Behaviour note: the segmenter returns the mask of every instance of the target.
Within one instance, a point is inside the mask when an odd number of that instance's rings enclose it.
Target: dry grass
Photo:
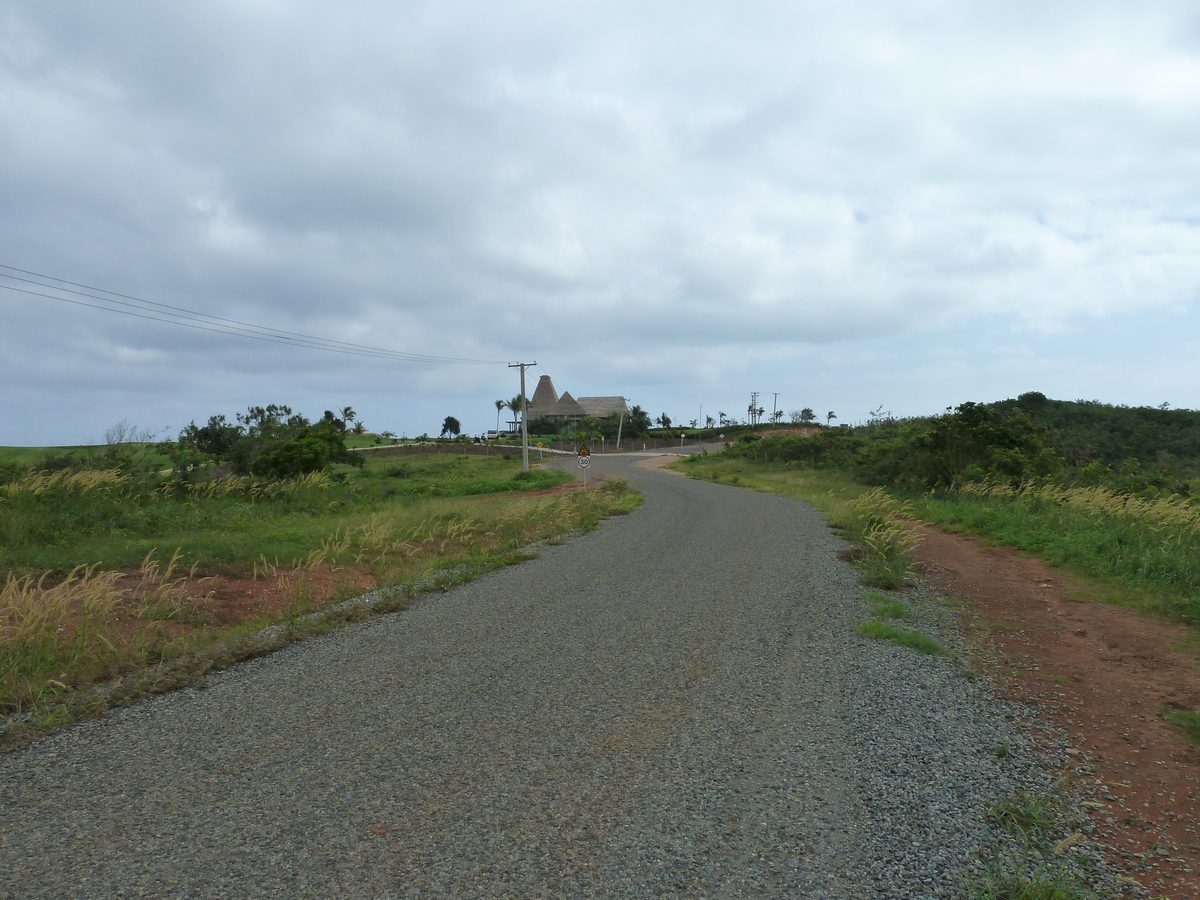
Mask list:
[[[1020,498],[1040,501],[1061,506],[1067,506],[1093,514],[1135,519],[1156,524],[1178,526],[1194,533],[1200,533],[1200,508],[1185,499],[1173,496],[1147,500],[1104,487],[1069,487],[1053,484],[1038,485],[1027,483],[1014,487],[1005,484],[970,483],[960,486],[959,493],[1009,500]]]
[[[865,581],[871,585],[888,589],[900,587],[908,582],[912,573],[912,553],[920,537],[907,522],[915,516],[910,502],[899,502],[880,488],[872,488],[846,504],[849,514],[841,520],[847,537],[861,547],[863,555],[859,562]]]
[[[47,586],[48,575],[44,574],[35,580],[32,576],[21,579],[9,575],[0,593],[0,643],[29,641],[63,634],[74,629],[80,619],[103,620],[126,598],[116,585],[122,576],[119,572],[98,571],[98,565],[78,566],[63,580]]]
[[[197,577],[197,564],[193,563],[185,572],[181,571],[180,562],[182,553],[178,548],[164,567],[155,557],[156,550],[149,551],[139,567],[138,585],[133,594],[135,614],[145,619],[161,621],[173,621],[190,624],[198,624],[204,620],[199,611],[198,603],[211,596],[211,592],[201,597],[195,595],[194,587],[202,585],[211,579]]]
[[[195,482],[166,482],[156,492],[160,497],[171,498],[181,493],[189,498],[210,500],[228,497],[246,497],[254,501],[274,499],[292,491],[314,488],[322,489],[331,487],[332,482],[324,472],[313,472],[284,481],[261,481],[248,476],[231,475]]]
[[[56,472],[31,474],[0,487],[0,495],[11,497],[21,493],[26,493],[38,496],[54,491],[82,493],[105,488],[119,487],[127,483],[129,479],[122,473],[111,470],[85,470],[81,471],[61,470]]]

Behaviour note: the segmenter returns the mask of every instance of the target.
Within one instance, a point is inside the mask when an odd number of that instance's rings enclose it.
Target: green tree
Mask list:
[[[965,480],[1000,477],[1015,482],[1033,475],[1044,475],[1061,469],[1065,462],[1053,442],[1048,429],[1037,425],[1022,410],[1007,411],[990,405],[968,402],[936,418],[913,444],[918,452],[914,474],[928,486],[953,485]]]
[[[267,406],[252,406],[236,416],[237,424],[231,423],[222,415],[212,415],[204,426],[197,426],[194,421],[179,434],[177,454],[171,454],[178,476],[193,471],[201,466],[217,464],[227,466],[237,473],[285,477],[322,469],[334,462],[362,465],[362,457],[345,448],[346,421],[327,409],[322,420],[314,425],[284,404],[272,404]]]
[[[576,443],[585,445],[598,443],[602,435],[601,423],[598,419],[591,417],[584,417],[579,422],[575,434]]]
[[[343,463],[361,467],[364,463],[362,456],[347,449],[344,444],[345,422],[331,416],[313,425],[306,426],[293,436],[276,441],[258,454],[249,465],[250,474],[286,478],[323,470],[333,463]]]
[[[179,434],[178,443],[196,452],[210,457],[223,458],[244,435],[244,428],[229,422],[224,415],[212,415],[204,426],[197,426],[194,420]]]
[[[648,413],[639,406],[635,404],[632,408],[626,422],[626,427],[630,436],[636,436],[645,434],[651,428],[653,423]]]
[[[514,418],[515,429],[520,431],[520,425],[523,407],[522,400],[522,395],[518,394],[505,404],[513,414]]]
[[[569,421],[564,419],[541,416],[529,421],[527,427],[528,433],[532,435],[540,435],[547,436],[560,434],[564,428],[569,427]]]
[[[459,420],[452,416],[447,416],[444,420],[440,436],[444,437],[448,434],[452,436],[457,437],[461,432],[461,426]]]
[[[598,426],[598,430],[603,437],[610,440],[616,440],[621,433],[623,428],[625,434],[629,434],[628,423],[623,423],[619,413],[612,413],[604,419],[599,421]]]

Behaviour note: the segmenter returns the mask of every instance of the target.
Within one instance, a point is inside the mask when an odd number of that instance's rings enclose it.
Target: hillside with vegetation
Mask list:
[[[757,432],[742,435],[729,455],[766,462],[789,462],[850,472],[867,484],[932,488],[948,488],[971,482],[1002,481],[1012,484],[1047,478],[1072,484],[1103,485],[1148,496],[1164,493],[1188,496],[1200,469],[1200,411],[1117,406],[1091,401],[1057,401],[1029,392],[1013,399],[989,403],[968,402],[937,416],[903,419],[881,418],[856,428],[828,428],[808,437]]]
[[[1162,470],[1185,469],[1191,472],[1200,471],[1200,411],[1159,407],[1134,407],[1106,404],[1096,400],[1065,401],[1048,399],[1042,393],[1033,392],[992,405],[1002,410],[1020,410],[1050,429],[1067,459],[1076,464],[1098,461],[1110,467],[1119,467],[1131,458],[1139,460],[1139,466]]]

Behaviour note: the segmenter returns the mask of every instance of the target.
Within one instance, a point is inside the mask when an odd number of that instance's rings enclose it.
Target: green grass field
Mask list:
[[[412,508],[427,500],[513,492],[549,487],[572,478],[559,470],[537,470],[521,474],[519,461],[493,457],[430,454],[418,456],[368,459],[362,469],[341,468],[329,476],[281,483],[245,478],[223,478],[186,488],[161,475],[129,476],[84,472],[73,479],[29,479],[0,487],[0,574],[63,576],[77,565],[99,564],[106,569],[136,566],[152,549],[169,554],[179,548],[186,565],[197,564],[203,575],[244,569],[258,559],[291,561],[306,556],[322,539],[340,528],[353,528],[374,513]]]
[[[34,465],[49,456],[77,453],[82,454],[104,449],[93,445],[78,445],[76,446],[46,447],[30,447],[0,446],[0,463],[15,463],[26,466]]]

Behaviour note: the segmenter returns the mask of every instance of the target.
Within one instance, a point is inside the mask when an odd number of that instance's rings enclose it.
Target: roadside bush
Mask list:
[[[15,462],[0,462],[0,484],[6,484],[23,478],[29,470],[24,464]]]
[[[274,404],[264,407],[252,407],[237,416],[237,424],[230,423],[223,415],[212,415],[205,426],[197,426],[194,421],[182,431],[174,447],[165,446],[161,448],[172,460],[176,478],[191,479],[198,470],[223,465],[238,474],[252,474],[262,477],[289,478],[313,472],[324,471],[331,463],[343,463],[355,466],[362,465],[362,456],[345,448],[346,422],[327,410],[321,420],[314,424],[285,405]]]
[[[830,429],[809,437],[744,434],[728,452],[730,456],[762,462],[796,462],[815,468],[838,468],[852,471],[855,477],[871,485],[908,485],[931,488],[987,479],[1001,479],[1015,484],[1032,477],[1044,477],[1064,470],[1065,461],[1046,428],[1036,425],[1022,409],[1005,410],[974,403],[964,403],[953,411],[936,417],[900,421],[890,420],[855,430]]]

